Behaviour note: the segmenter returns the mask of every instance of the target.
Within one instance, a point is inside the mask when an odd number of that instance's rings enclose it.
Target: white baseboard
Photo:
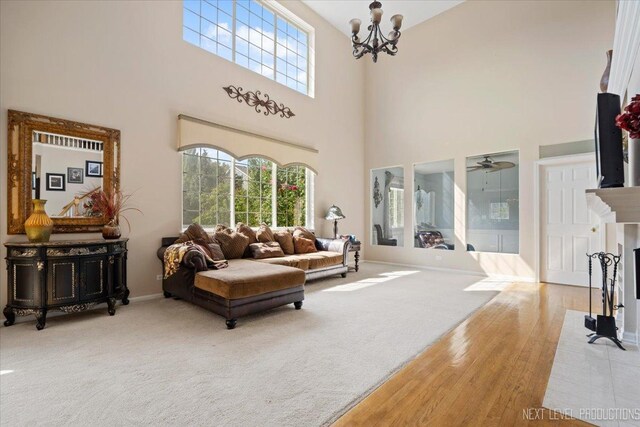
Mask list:
[[[519,276],[497,275],[488,274],[475,271],[430,266],[410,264],[368,260],[364,260],[359,263],[370,263],[388,265],[395,265],[404,267],[417,268],[425,270],[431,270],[452,273],[457,274],[461,274],[492,279],[493,280],[516,282],[535,283],[535,279],[533,277]]]
[[[130,302],[140,302],[159,298],[163,297],[163,293],[159,293],[155,294],[152,294],[134,297],[133,298],[129,298]]]
[[[140,296],[129,298],[130,303],[136,303],[159,298],[164,296],[161,292],[157,294],[153,294]],[[35,321],[35,317],[32,315],[25,316],[16,316],[15,324],[24,322]],[[47,313],[47,319],[53,318],[64,315],[69,314],[64,312],[56,310],[57,311],[51,311]],[[102,303],[98,304],[85,311],[100,310],[105,310],[105,313],[107,307],[106,303]],[[122,305],[120,301],[120,303],[116,305]]]
[[[410,264],[393,262],[377,261],[369,260],[360,261],[360,264],[365,263],[377,264],[386,265],[392,265],[404,267],[416,268],[424,270],[430,270],[446,272],[458,274],[470,275],[480,277],[489,277],[488,275],[478,272],[459,269],[453,269],[441,267],[436,267],[421,265]]]
[[[623,331],[622,341],[626,343],[632,344],[637,346],[640,345],[640,340],[637,332],[633,332],[625,331],[624,333]]]

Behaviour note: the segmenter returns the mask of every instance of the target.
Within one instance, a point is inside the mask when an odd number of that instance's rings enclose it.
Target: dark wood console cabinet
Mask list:
[[[123,304],[128,304],[129,291],[126,282],[127,244],[128,239],[106,240],[90,240],[60,241],[42,243],[4,243],[7,248],[8,292],[8,303],[2,312],[7,319],[3,324],[8,327],[14,324],[16,316],[35,315],[37,322],[36,326],[38,330],[44,329],[48,310],[57,310],[69,313],[82,311],[100,303],[107,303],[109,315],[114,315],[116,299],[121,299]]]

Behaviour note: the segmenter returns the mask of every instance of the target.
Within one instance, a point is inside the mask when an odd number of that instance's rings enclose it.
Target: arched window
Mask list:
[[[199,147],[183,151],[183,209],[182,222],[183,228],[194,222],[200,223],[204,228],[212,229],[218,224],[232,226],[239,222],[255,227],[263,223],[273,227],[311,226],[313,215],[309,212],[312,205],[313,173],[305,167],[297,165],[281,167],[266,159],[258,157],[238,160],[221,151],[209,148]]]

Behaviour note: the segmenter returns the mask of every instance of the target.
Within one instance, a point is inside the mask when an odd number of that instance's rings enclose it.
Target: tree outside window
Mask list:
[[[306,214],[306,168],[302,166],[290,166],[285,168],[278,167],[277,172],[277,191],[276,195],[277,199],[277,218],[278,226],[284,226],[288,227],[295,226],[305,226]]]
[[[252,158],[241,160],[236,160],[221,151],[205,148],[195,148],[183,152],[183,228],[196,221],[206,228],[214,228],[218,223],[230,226],[238,222],[242,222],[255,228],[262,223],[276,227],[306,226],[307,179],[305,166],[275,167],[271,161],[261,158]]]

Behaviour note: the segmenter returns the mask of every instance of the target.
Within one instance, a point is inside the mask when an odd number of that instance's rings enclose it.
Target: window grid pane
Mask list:
[[[284,18],[255,0],[221,0],[215,1],[199,0],[183,0],[183,40],[254,71],[304,94],[308,94],[308,34]]]
[[[277,205],[277,225],[280,227],[289,227],[299,225],[305,226],[306,216],[306,168],[299,166],[292,166],[284,168],[277,167],[277,179],[276,183],[277,187],[276,199]]]

